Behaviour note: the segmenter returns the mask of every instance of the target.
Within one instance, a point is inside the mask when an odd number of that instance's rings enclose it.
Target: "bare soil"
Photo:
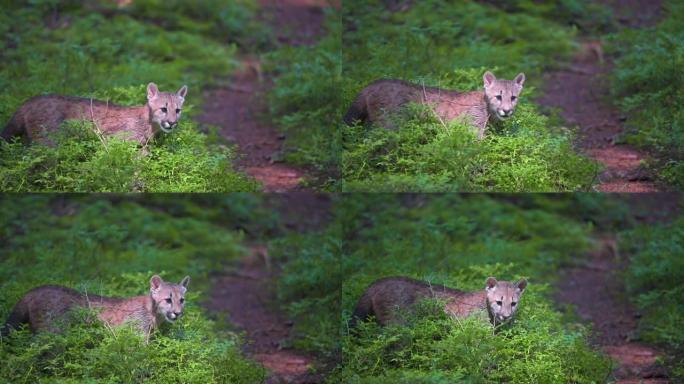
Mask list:
[[[230,77],[229,86],[209,90],[205,93],[206,105],[200,122],[220,126],[222,135],[237,145],[239,157],[236,165],[262,183],[264,192],[291,192],[287,194],[267,196],[268,204],[281,213],[286,227],[296,230],[312,230],[329,218],[330,196],[302,192],[301,182],[308,176],[305,169],[282,163],[284,135],[278,132],[267,119],[268,106],[264,97],[272,85],[272,80],[261,71],[261,58],[245,55],[240,58],[241,68]],[[225,272],[213,278],[213,294],[206,305],[211,311],[227,314],[229,321],[245,332],[246,341],[245,352],[269,371],[265,384],[296,383],[320,383],[323,375],[315,371],[321,368],[313,356],[289,347],[290,332],[294,323],[281,310],[277,302],[276,279],[280,269],[277,262],[272,261],[267,245],[256,243],[249,246],[250,253],[237,263],[228,266]],[[279,43],[291,45],[308,45],[314,43],[323,31],[324,8],[331,5],[324,0],[262,0],[262,20],[270,24]]]
[[[653,26],[664,15],[663,0],[600,0],[600,2],[608,6],[613,10],[616,20],[623,26],[631,28],[639,28]]]
[[[229,81],[230,86],[206,90],[204,96],[207,101],[200,122],[219,126],[221,134],[231,142],[236,144],[239,157],[236,166],[262,183],[264,192],[281,192],[303,190],[302,183],[308,176],[305,169],[283,163],[283,141],[286,137],[277,131],[267,119],[268,109],[265,97],[272,84],[271,79],[261,71],[261,58],[245,55],[239,58],[242,67],[233,74]],[[288,45],[306,45],[314,43],[323,31],[324,9],[329,4],[323,0],[261,0],[262,11],[261,18],[272,26],[277,42]]]
[[[667,370],[656,362],[664,354],[655,347],[636,340],[636,331],[640,315],[630,302],[622,279],[619,275],[629,264],[629,255],[620,253],[619,241],[614,234],[598,234],[596,238],[596,247],[581,264],[562,269],[556,296],[559,302],[572,305],[581,319],[592,326],[591,342],[617,363],[612,375],[615,382],[624,384],[631,383],[657,384],[669,382]],[[669,221],[680,208],[680,199],[677,194],[659,193],[655,194],[627,195],[621,196],[631,207],[634,220],[645,223],[655,223]]]
[[[276,300],[275,275],[274,268],[270,265],[267,246],[254,244],[250,249],[250,255],[234,267],[234,272],[216,277],[213,281],[214,286],[208,307],[212,311],[228,314],[228,320],[245,332],[246,341],[245,352],[252,358],[270,371],[265,383],[271,384],[282,383],[317,383],[322,379],[313,373],[314,361],[312,356],[287,347],[289,335],[293,322],[278,310]]]
[[[609,102],[611,97],[607,76],[612,69],[611,57],[604,57],[601,42],[588,37],[583,48],[568,67],[544,74],[544,95],[538,100],[542,105],[560,109],[560,114],[570,125],[577,125],[579,129],[577,146],[583,152],[605,166],[594,189],[600,192],[654,192],[665,188],[656,183],[652,174],[645,169],[643,165],[648,158],[648,154],[631,146],[620,143],[624,130],[625,117]],[[663,13],[661,0],[603,0],[602,2],[612,8],[618,22],[625,27],[638,28],[654,24]]]
[[[249,245],[249,254],[237,263],[227,266],[227,271],[213,277],[213,289],[209,302],[205,304],[210,311],[227,315],[228,320],[245,333],[246,343],[244,350],[250,357],[268,369],[269,373],[264,382],[268,384],[295,383],[299,384],[318,383],[322,382],[325,366],[313,356],[290,347],[291,332],[294,321],[281,312],[277,299],[276,279],[280,270],[279,262],[271,259],[267,245],[259,243]],[[267,205],[278,211],[286,228],[299,232],[309,231],[318,228],[330,219],[332,199],[328,194],[294,193],[271,195],[267,197]]]

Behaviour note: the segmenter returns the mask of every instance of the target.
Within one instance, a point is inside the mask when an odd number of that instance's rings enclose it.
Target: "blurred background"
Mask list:
[[[682,341],[677,332],[684,315],[682,290],[676,282],[682,278],[682,203],[680,194],[491,194],[351,194],[342,201],[343,254],[342,323],[343,367],[335,372],[338,382],[388,383],[397,382],[511,382],[530,383],[651,381],[661,383],[679,380],[682,374]],[[423,312],[407,326],[381,327],[370,321],[352,331],[348,323],[360,295],[375,279],[392,276],[405,276],[466,291],[482,290],[487,276],[509,281],[525,278],[529,281],[513,326],[493,332],[490,324],[473,319],[453,320],[443,313]]]
[[[318,128],[322,119],[332,123],[331,112],[323,110],[310,114],[318,106],[335,107],[333,87],[340,56],[329,53],[339,45],[339,24],[332,0],[228,0],[176,1],[140,0],[123,1],[103,0],[73,1],[33,0],[3,2],[0,14],[0,85],[0,128],[8,122],[20,105],[33,96],[51,93],[97,99],[128,106],[145,104],[145,85],[154,81],[162,91],[174,91],[187,83],[189,90],[179,127],[170,135],[160,135],[152,146],[150,156],[138,157],[135,144],[113,139],[102,142],[88,127],[76,126],[61,136],[56,147],[0,143],[0,191],[115,192],[142,192],[212,192],[296,190],[323,186],[334,172],[336,157],[329,131]],[[315,77],[328,79],[318,87],[306,82]]]
[[[353,127],[340,126],[342,134],[341,188],[346,191],[401,191],[405,192],[446,191],[552,192],[563,191],[642,192],[677,190],[682,187],[682,124],[678,109],[681,84],[681,46],[672,43],[681,39],[684,13],[681,2],[634,0],[489,1],[407,0],[367,1],[344,1],[342,15],[342,77],[339,116],[343,116],[360,90],[380,78],[400,79],[421,85],[460,91],[482,90],[484,71],[493,71],[498,78],[510,80],[521,71],[527,76],[514,117],[501,124],[490,124],[485,140],[476,140],[470,130],[457,124],[445,124],[427,114],[409,113],[397,130],[374,129],[361,125]]]
[[[4,382],[170,382],[205,383],[320,382],[339,356],[337,328],[339,321],[339,238],[330,217],[334,197],[309,194],[259,196],[252,194],[210,195],[4,195],[0,200],[2,230],[0,236],[0,269],[1,273],[0,318],[4,322],[15,303],[31,288],[52,283],[106,296],[127,297],[147,294],[151,275],[158,274],[168,281],[179,281],[185,275],[191,276],[184,318],[154,334],[152,342],[145,344],[138,334],[125,328],[110,329],[98,324],[74,324],[62,333],[33,335],[27,330],[0,339],[0,380]],[[326,273],[314,273],[312,264]]]

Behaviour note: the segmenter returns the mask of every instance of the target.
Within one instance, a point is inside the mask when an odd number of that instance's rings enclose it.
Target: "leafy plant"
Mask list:
[[[672,284],[684,278],[684,219],[680,218],[670,224],[658,226],[642,225],[622,234],[621,239],[626,251],[631,254],[629,267],[626,273],[625,280],[630,296],[635,298],[634,302],[638,307],[642,316],[639,322],[639,336],[645,341],[662,345],[674,355],[669,363],[673,366],[673,374],[679,378],[684,378],[684,338],[680,331],[680,325],[684,320],[684,289],[678,284]]]
[[[12,143],[0,143],[0,189],[7,191],[67,191],[90,192],[125,192],[130,191],[155,192],[252,191],[257,189],[257,183],[243,175],[233,172],[231,163],[234,158],[233,150],[221,144],[211,144],[207,136],[197,132],[194,122],[182,122],[174,133],[152,145],[148,154],[143,153],[136,143],[113,137],[98,136],[88,122],[73,121],[66,124],[55,137],[56,146],[38,145],[25,146],[19,140]]]
[[[330,184],[337,176],[341,151],[339,131],[335,123],[339,104],[341,31],[338,13],[329,9],[326,19],[326,34],[314,46],[296,47],[282,47],[268,55],[265,69],[274,75],[274,85],[268,96],[270,112],[274,122],[285,135],[285,159],[290,162],[310,167],[317,175],[319,185]]]
[[[344,240],[341,273],[345,278],[342,288],[342,363],[329,380],[333,382],[376,383],[516,382],[529,383],[566,381],[588,383],[605,381],[610,372],[610,362],[588,346],[584,327],[569,324],[553,306],[549,286],[558,267],[585,252],[590,247],[589,228],[581,222],[566,215],[564,206],[580,208],[586,203],[571,198],[540,196],[531,201],[508,196],[464,195],[381,195],[353,195],[345,200],[340,219]],[[494,331],[489,322],[477,317],[455,320],[429,306],[420,308],[407,326],[380,327],[372,322],[362,322],[352,331],[348,323],[357,300],[368,285],[378,278],[398,275],[411,277],[468,291],[482,289],[487,275],[510,281],[525,276],[530,280],[515,321],[511,326]]]
[[[372,81],[381,78],[396,78],[430,86],[469,91],[482,89],[482,73],[492,69],[501,78],[509,78],[522,71],[529,79],[513,119],[502,124],[491,124],[486,140],[475,140],[468,127],[453,123],[449,125],[423,114],[400,120],[396,132],[376,127],[349,127],[337,125],[343,133],[341,190],[350,191],[573,191],[590,189],[598,167],[573,149],[573,133],[540,114],[532,99],[542,71],[566,60],[574,49],[573,30],[552,21],[554,11],[530,13],[520,1],[517,7],[504,10],[476,1],[454,2],[431,0],[413,3],[403,12],[392,12],[379,2],[346,1],[343,8],[342,92],[340,117],[360,90]]]
[[[59,284],[107,296],[126,297],[144,294],[149,288],[149,277],[160,273],[165,280],[178,281],[187,274],[192,277],[184,315],[181,320],[154,333],[150,343],[146,344],[138,332],[128,327],[109,328],[96,321],[86,321],[93,316],[87,312],[79,313],[83,321],[75,321],[58,334],[44,333],[33,335],[27,330],[12,333],[9,337],[0,339],[0,380],[4,382],[112,382],[261,383],[266,374],[262,368],[240,354],[241,338],[208,318],[200,303],[206,299],[209,290],[208,273],[226,260],[239,258],[244,253],[241,233],[211,222],[203,205],[209,197],[195,199],[161,196],[137,199],[124,197],[27,195],[0,201],[3,246],[0,264],[0,319],[5,319],[12,307],[28,289],[45,284]],[[238,196],[212,196],[212,208],[217,216],[239,218],[240,207],[260,204],[259,197]],[[172,215],[161,210],[158,206],[175,207]],[[236,220],[232,224],[238,224],[245,219]]]
[[[218,135],[205,135],[206,127],[200,127],[194,120],[194,109],[201,104],[201,87],[216,81],[216,77],[228,75],[235,68],[235,48],[214,40],[180,22],[178,29],[170,30],[148,22],[143,12],[144,4],[127,12],[116,10],[111,18],[105,15],[110,6],[104,3],[91,4],[97,12],[91,12],[88,4],[42,2],[40,6],[28,7],[23,4],[8,5],[0,16],[1,48],[0,84],[4,91],[0,96],[0,126],[7,122],[18,107],[30,97],[51,92],[106,100],[125,105],[141,105],[145,103],[145,85],[152,80],[163,90],[174,90],[187,83],[190,91],[178,131],[153,143],[148,156],[141,156],[134,145],[114,138],[102,141],[82,122],[67,123],[58,146],[50,147],[3,143],[0,149],[0,187],[6,191],[195,191],[252,191],[258,188],[255,182],[233,169],[234,151],[218,140]],[[159,8],[169,15],[184,14],[184,20],[205,17],[211,1],[202,8],[195,8],[196,13],[180,12],[187,9],[185,2],[178,2]]]
[[[535,191],[584,190],[590,189],[598,166],[573,151],[574,134],[564,129],[550,129],[546,117],[535,111],[534,107],[521,105],[512,119],[491,129],[488,137],[481,141],[477,139],[472,128],[456,121],[446,125],[429,113],[420,113],[399,122],[397,130],[360,126],[342,128],[344,136],[344,150],[342,162],[343,190],[408,191]],[[471,86],[479,76],[480,70],[461,71],[457,69],[452,76],[463,86]]]
[[[684,85],[684,77],[681,73],[681,69],[684,64],[684,49],[679,42],[684,36],[684,6],[678,2],[672,1],[667,3],[667,17],[659,24],[653,28],[637,29],[626,29],[611,38],[611,48],[616,55],[614,75],[611,83],[617,104],[628,116],[626,142],[649,149],[657,158],[649,165],[658,172],[660,179],[676,187],[684,186],[684,114],[681,109],[684,97],[680,91]]]
[[[131,4],[131,13],[134,17],[145,20],[151,20],[168,29],[179,29],[212,37],[220,41],[227,41],[237,43],[241,49],[251,51],[269,48],[272,36],[269,29],[265,24],[258,21],[256,15],[258,4],[255,0],[203,0],[190,2],[179,0],[164,1],[158,0],[137,0]]]

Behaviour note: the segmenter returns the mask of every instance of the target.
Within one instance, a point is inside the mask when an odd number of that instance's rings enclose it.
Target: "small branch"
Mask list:
[[[107,153],[109,153],[107,144],[103,133],[95,119],[93,105],[93,99],[91,96],[90,101],[90,110],[91,120],[95,127],[95,132],[101,142]],[[108,110],[108,100],[107,102],[107,112]]]

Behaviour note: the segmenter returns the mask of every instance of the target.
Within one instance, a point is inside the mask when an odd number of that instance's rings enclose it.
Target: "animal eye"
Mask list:
[[[162,107],[161,110],[163,113],[167,113],[167,108],[166,107]]]
[[[168,303],[172,303],[172,299],[171,298],[167,298],[164,300]]]
[[[180,109],[176,109],[176,113],[180,113],[182,111]]]
[[[515,96],[511,96],[511,100],[514,101],[518,98]]]
[[[496,301],[496,303],[498,306],[502,306],[502,301]]]
[[[516,302],[512,302],[511,304],[512,306],[516,306],[517,303]]]
[[[181,298],[180,301],[180,303],[184,303],[184,298]]]
[[[500,95],[496,95],[496,99],[500,101],[502,100],[502,96]]]

